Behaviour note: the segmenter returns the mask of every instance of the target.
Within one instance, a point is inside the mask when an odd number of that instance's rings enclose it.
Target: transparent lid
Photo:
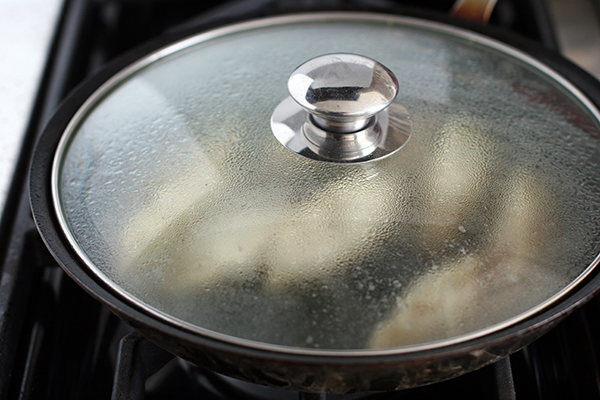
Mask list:
[[[312,15],[269,19],[233,26],[188,39],[138,62],[102,86],[75,115],[60,144],[54,167],[55,205],[68,239],[93,274],[122,295],[157,318],[204,335],[259,346],[285,345],[290,351],[363,351],[394,347],[399,352],[442,345],[480,336],[518,322],[562,297],[592,270],[600,250],[600,180],[598,172],[599,113],[579,92],[552,71],[518,51],[471,33],[413,19],[367,15]],[[290,151],[275,138],[269,122],[275,109],[288,95],[287,82],[291,72],[306,60],[331,52],[358,54],[380,62],[398,77],[399,92],[395,100],[409,111],[413,126],[411,139],[393,155],[366,163],[335,164],[307,158]]]

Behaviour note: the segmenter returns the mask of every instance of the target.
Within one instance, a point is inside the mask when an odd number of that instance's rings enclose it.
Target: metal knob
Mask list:
[[[366,57],[353,54],[328,54],[309,60],[296,69],[291,75],[288,81],[288,89],[291,96],[297,103],[312,115],[315,124],[326,131],[340,133],[349,133],[359,131],[368,125],[372,117],[390,105],[398,93],[398,81],[392,72],[384,66],[376,61]]]
[[[302,156],[321,161],[336,163],[356,163],[365,162],[389,156],[398,150],[407,142],[412,130],[412,122],[406,109],[395,99],[398,92],[398,82],[393,73],[381,64],[369,58],[353,54],[330,54],[311,59],[293,71],[288,81],[288,89],[291,96],[282,101],[275,109],[271,119],[271,127],[275,136],[285,147]]]

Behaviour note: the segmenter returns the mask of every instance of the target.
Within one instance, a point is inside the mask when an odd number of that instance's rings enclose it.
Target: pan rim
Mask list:
[[[82,250],[68,228],[61,209],[57,184],[61,161],[78,125],[87,112],[92,107],[107,93],[132,74],[161,59],[200,43],[233,33],[288,23],[308,22],[318,20],[364,20],[391,21],[415,27],[430,29],[468,39],[510,55],[528,64],[550,77],[585,105],[596,121],[600,121],[600,113],[592,101],[581,91],[555,70],[522,51],[491,38],[450,25],[410,17],[359,12],[360,13],[315,13],[287,16],[273,17],[236,24],[199,34],[164,47],[132,64],[111,77],[93,92],[79,108],[68,124],[61,137],[52,162],[51,181],[52,200],[55,217],[58,221],[63,236],[90,273],[131,306],[141,309],[143,313],[153,318],[191,333],[242,347],[271,352],[312,356],[359,357],[366,357],[411,354],[449,348],[458,345],[462,345],[504,330],[545,311],[559,303],[595,272],[600,260],[600,255],[574,280],[555,295],[531,309],[507,320],[480,330],[446,339],[421,344],[382,349],[358,349],[354,350],[338,349],[319,350],[264,343],[227,335],[191,324],[174,317],[149,305],[122,289],[96,267]]]

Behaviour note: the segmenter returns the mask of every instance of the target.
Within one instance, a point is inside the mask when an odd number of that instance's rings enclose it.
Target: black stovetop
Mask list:
[[[254,386],[226,378],[194,366],[172,356],[136,334],[105,307],[89,296],[62,272],[46,249],[35,228],[29,209],[27,186],[27,169],[34,145],[50,116],[60,102],[76,85],[115,57],[149,39],[184,26],[203,25],[212,26],[225,22],[270,14],[308,9],[345,7],[377,9],[396,6],[396,2],[384,0],[326,1],[257,0],[235,1],[226,3],[177,0],[66,0],[33,112],[0,229],[2,265],[0,272],[0,399],[276,399],[325,398]],[[450,381],[405,391],[364,395],[327,396],[328,399],[428,399],[451,398],[474,399],[600,399],[600,299],[594,299],[540,339],[500,362]],[[542,45],[555,50],[555,42],[542,0],[500,0],[490,22],[538,41]],[[446,13],[454,1],[443,0],[417,1],[397,1],[404,7],[427,6],[434,11]]]

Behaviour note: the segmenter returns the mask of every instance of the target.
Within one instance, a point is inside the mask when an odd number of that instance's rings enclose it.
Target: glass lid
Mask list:
[[[63,136],[55,158],[53,180],[55,208],[67,238],[92,275],[155,318],[199,334],[253,346],[308,352],[376,353],[382,349],[406,352],[459,342],[497,331],[524,319],[562,298],[594,268],[600,249],[599,111],[563,78],[523,53],[478,35],[436,23],[376,14],[322,14],[266,19],[227,27],[193,37],[140,60],[105,83],[77,112]],[[343,92],[346,98],[365,99],[372,111],[341,115],[333,102]],[[319,64],[323,54],[342,58],[341,70],[350,70],[357,80],[346,81]],[[319,83],[322,77],[336,75],[336,91]],[[287,101],[299,114],[276,114]],[[340,158],[330,157],[329,146],[342,149]],[[379,145],[399,131],[391,146]],[[311,115],[313,105],[325,113]]]

